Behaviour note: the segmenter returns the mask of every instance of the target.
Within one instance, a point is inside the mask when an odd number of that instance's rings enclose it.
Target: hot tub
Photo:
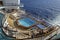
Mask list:
[[[18,22],[18,24],[24,26],[25,27],[29,27],[35,24],[35,21],[29,18],[22,18],[24,19],[19,19]]]

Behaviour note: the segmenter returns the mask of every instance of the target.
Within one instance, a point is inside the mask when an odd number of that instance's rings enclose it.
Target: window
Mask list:
[[[4,2],[0,1],[0,5],[3,5],[3,3]]]

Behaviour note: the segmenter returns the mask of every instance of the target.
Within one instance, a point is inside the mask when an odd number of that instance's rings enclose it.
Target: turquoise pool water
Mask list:
[[[31,26],[36,23],[35,22],[35,21],[29,18],[22,18],[24,19],[19,19],[18,21],[19,25],[21,25],[27,27]]]
[[[2,28],[2,22],[4,15],[0,13],[0,40],[13,40],[13,39],[8,37],[3,33]]]

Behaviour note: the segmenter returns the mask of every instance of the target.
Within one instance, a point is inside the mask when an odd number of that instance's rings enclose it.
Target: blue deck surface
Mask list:
[[[35,21],[29,18],[22,18],[24,19],[19,19],[18,21],[20,26],[21,25],[27,27],[31,26],[36,23],[35,22]]]
[[[37,27],[41,28],[39,29],[44,29],[46,27],[44,25],[40,24],[38,24]]]

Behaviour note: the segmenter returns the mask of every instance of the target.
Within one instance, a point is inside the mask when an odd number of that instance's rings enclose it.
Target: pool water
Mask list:
[[[3,33],[2,28],[2,22],[4,15],[0,13],[0,40],[13,40],[13,39],[8,37]]]
[[[19,19],[18,21],[19,25],[26,26],[24,27],[29,27],[33,25],[34,23],[35,25],[35,21],[29,18],[22,18],[24,19]]]

